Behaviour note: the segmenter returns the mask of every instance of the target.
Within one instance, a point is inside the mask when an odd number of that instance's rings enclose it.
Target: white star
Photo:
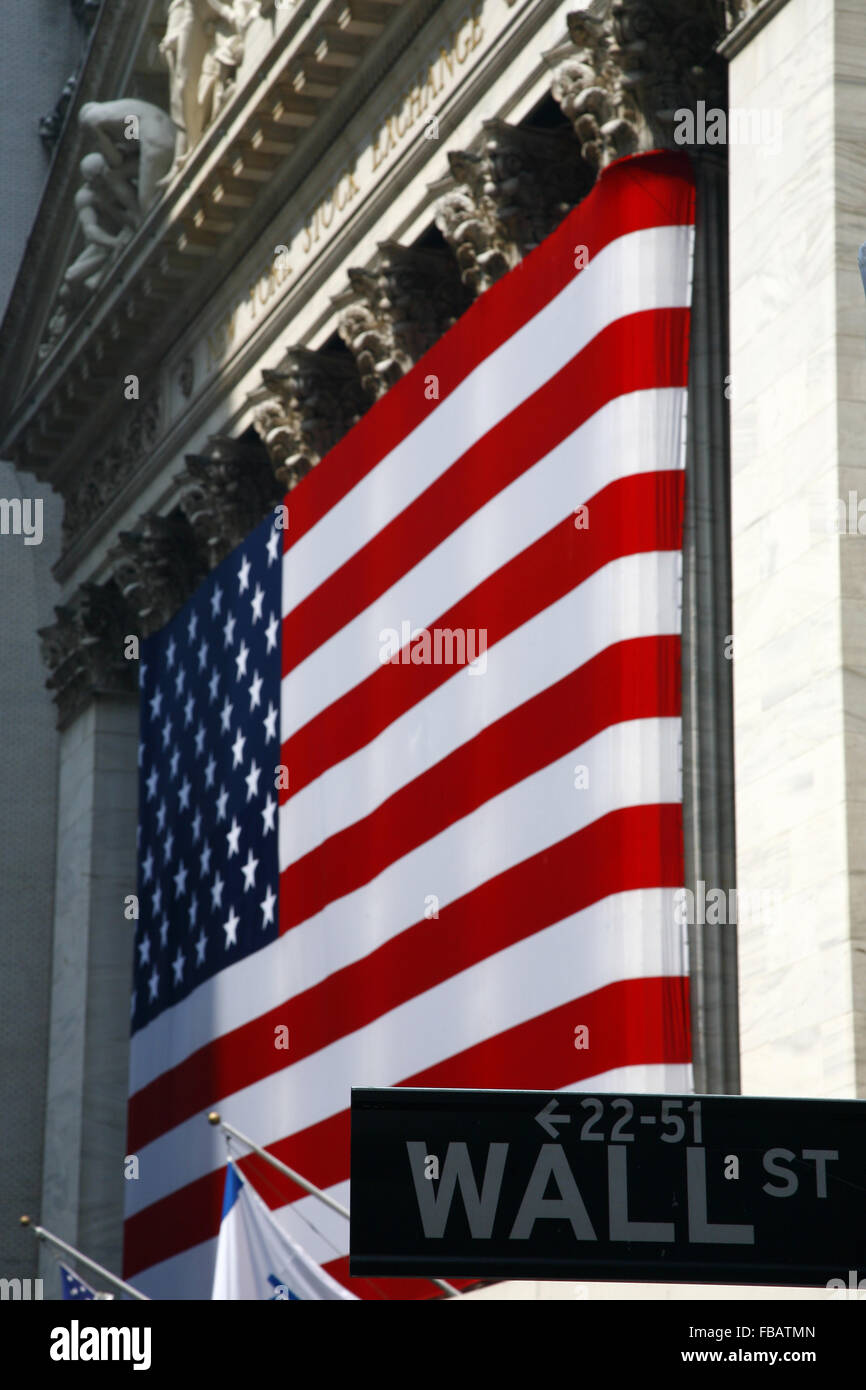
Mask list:
[[[183,667],[179,666],[177,674],[175,678],[175,685],[176,695],[179,696],[182,694],[185,682],[185,671]]]
[[[162,949],[166,947],[169,927],[168,918],[164,917],[160,925],[160,941]]]
[[[172,669],[176,650],[176,644],[174,639],[172,636],[166,650],[166,662],[168,667]]]
[[[272,530],[266,547],[268,558],[268,567],[277,560],[278,556],[279,539],[279,534],[276,530]]]
[[[158,774],[154,766],[146,780],[146,784],[148,791],[147,801],[151,801],[155,796],[158,780]]]
[[[270,652],[271,650],[276,648],[279,625],[277,618],[272,611],[270,620],[265,630],[267,642],[266,652]]]
[[[161,711],[162,697],[161,689],[157,688],[150,702],[151,715],[154,719],[158,717]]]
[[[270,700],[267,715],[263,721],[266,737],[266,742],[270,742],[272,738],[276,739],[276,722],[278,715],[278,711]]]
[[[233,637],[236,620],[234,616],[230,614],[227,618],[226,622],[223,628],[224,636],[224,646],[227,647],[233,642]]]
[[[209,682],[209,700],[211,703],[216,699],[218,686],[220,677],[218,670],[214,667]]]
[[[260,860],[253,858],[251,847],[248,851],[247,863],[240,867],[244,878],[244,893],[255,886],[255,873]]]
[[[226,696],[224,704],[220,713],[221,725],[221,729],[224,733],[229,731],[231,716],[233,709],[233,705]]]
[[[157,825],[160,832],[164,830],[165,824],[166,811],[167,811],[165,799],[163,799],[157,811]]]
[[[175,977],[174,981],[175,985],[181,985],[183,970],[186,960],[179,946],[176,958],[172,963],[172,967]]]
[[[212,908],[222,906],[222,893],[225,885],[218,871],[211,888],[212,900]]]
[[[174,838],[173,831],[169,830],[164,841],[164,862],[167,866],[172,858]]]
[[[252,683],[249,688],[250,702],[250,710],[261,705],[261,691],[263,680],[255,670]]]
[[[170,761],[170,769],[172,781],[176,779],[178,770],[180,755],[179,749],[175,746]]]
[[[239,593],[245,592],[249,587],[250,562],[248,558],[244,557],[242,564],[239,571]]]
[[[251,600],[252,622],[255,623],[262,618],[262,605],[264,597],[264,591],[258,583],[257,583],[255,592]]]
[[[170,739],[172,724],[171,718],[169,716],[165,722],[162,729],[163,749],[166,748]]]
[[[199,671],[203,671],[206,663],[208,651],[208,645],[207,641],[203,640],[199,647],[198,654],[198,667]]]
[[[198,903],[196,894],[191,897],[189,909],[190,928],[193,930],[197,922]]]
[[[199,965],[203,964],[206,945],[206,938],[202,927],[199,937],[195,942],[196,956],[196,964]]]
[[[223,821],[226,817],[226,803],[228,798],[228,794],[223,785],[221,785],[220,793],[217,799],[217,821]]]
[[[266,896],[260,905],[263,915],[262,928],[268,925],[274,923],[274,907],[277,900],[269,885]]]
[[[243,754],[243,748],[247,739],[241,734],[240,727],[236,735],[236,740],[232,746],[233,760],[233,767],[237,767],[241,762]]]
[[[220,611],[221,603],[223,592],[218,584],[211,595],[210,601],[212,613],[212,617],[216,618]]]
[[[193,843],[197,843],[200,837],[202,818],[200,810],[197,807],[195,816],[192,822]]]
[[[161,885],[157,884],[152,895],[152,906],[154,914],[161,910]]]
[[[210,869],[211,848],[208,840],[205,841],[200,854],[200,870],[202,879],[209,873]]]
[[[176,889],[176,896],[180,897],[184,895],[186,891],[186,881],[188,872],[182,859],[179,864],[178,870],[173,877]]]
[[[235,658],[237,669],[236,680],[247,674],[247,661],[249,654],[249,649],[242,639],[239,650]]]
[[[159,977],[158,973],[155,964],[149,980],[149,995],[150,1001],[153,1001],[156,997],[158,989]]]
[[[204,723],[200,721],[194,738],[196,752],[196,756],[202,756],[204,745],[206,735],[206,731]]]
[[[276,802],[269,793],[264,807],[262,808],[261,813],[263,820],[263,835],[275,830],[275,821],[274,819],[277,806]]]
[[[138,767],[141,768],[143,763],[144,748],[144,744],[141,742],[139,742],[138,747]]]
[[[192,720],[194,709],[194,698],[191,693],[187,698],[184,709],[184,727],[188,727]]]
[[[140,682],[143,687],[144,684],[145,677],[148,667],[148,663],[142,661],[139,666]]]
[[[149,883],[152,877],[154,861],[153,856],[152,849],[148,848],[147,856],[142,861],[143,880],[145,884]]]
[[[191,789],[191,785],[186,775],[178,791],[179,809],[184,810],[189,810],[189,800]]]
[[[230,945],[237,945],[236,934],[240,919],[231,907],[228,919],[223,925],[223,929],[226,934],[226,939],[225,946],[227,950]]]
[[[241,827],[239,826],[235,817],[233,817],[232,825],[226,837],[228,846],[227,858],[231,858],[234,854],[239,854],[239,838]]]
[[[188,637],[191,644],[195,636],[197,628],[197,613],[191,613],[188,625]]]
[[[140,959],[140,966],[150,963],[150,939],[146,934],[138,944]]]
[[[247,796],[246,800],[249,801],[253,796],[258,795],[258,783],[261,771],[253,758],[251,765],[250,770],[245,779],[247,787]]]
[[[216,765],[215,759],[211,753],[205,768],[205,783],[206,787],[212,787]]]

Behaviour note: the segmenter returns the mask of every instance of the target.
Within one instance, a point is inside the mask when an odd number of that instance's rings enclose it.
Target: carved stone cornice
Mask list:
[[[370,403],[362,389],[355,361],[342,353],[293,347],[286,354],[278,370],[263,370],[263,385],[251,398],[255,405],[253,423],[269,453],[276,477],[285,491],[291,490],[310,469],[316,465],[361,416]]]
[[[319,131],[328,127],[335,100],[351,82],[356,102],[364,100],[436,8],[437,0],[420,0],[405,9],[397,0],[374,0],[351,6],[340,0],[293,8],[282,22],[278,38],[256,70],[254,81],[233,92],[134,237],[113,262],[96,296],[74,314],[57,315],[48,350],[38,359],[47,287],[59,286],[72,250],[72,234],[58,236],[58,227],[69,227],[82,147],[77,117],[85,102],[106,100],[116,73],[127,68],[142,20],[139,0],[115,0],[101,8],[89,43],[87,59],[68,111],[36,225],[19,272],[0,335],[0,371],[10,405],[0,415],[0,453],[55,486],[59,475],[90,446],[106,396],[98,380],[101,362],[123,360],[125,370],[143,373],[159,360],[147,325],[160,305],[160,333],[169,339],[203,307],[219,278],[218,250],[247,220],[255,229],[274,217],[320,160]]]
[[[159,434],[161,411],[159,396],[151,395],[138,401],[125,403],[122,431],[106,450],[63,478],[58,485],[64,499],[63,538],[65,548],[84,530],[133,475],[147,456]]]
[[[698,99],[711,106],[724,104],[724,65],[714,50],[726,31],[726,0],[614,0],[604,15],[584,11],[569,14],[567,23],[573,52],[555,67],[552,94],[572,123],[584,160],[597,171],[619,157],[656,148],[676,148],[673,135],[677,109],[695,109]]]
[[[151,513],[142,518],[137,532],[120,532],[118,543],[109,553],[112,575],[124,601],[135,616],[139,632],[145,637],[165,625],[192,594],[206,576],[207,568],[196,541],[196,536],[187,518],[178,511],[166,517]]]
[[[179,505],[191,528],[209,568],[213,568],[254,529],[283,494],[265,450],[256,442],[216,437],[209,442],[206,454],[185,456],[186,469],[177,478],[181,488]]]
[[[482,145],[478,152],[449,152],[450,173],[457,186],[444,194],[437,204],[436,223],[455,256],[462,280],[472,294],[480,294],[551,233],[567,212],[589,192],[595,174],[580,160],[575,139],[569,131],[557,132],[520,128],[499,120],[484,121]]]
[[[61,728],[70,722],[96,694],[133,694],[137,687],[138,662],[124,658],[124,637],[136,631],[134,621],[115,584],[110,582],[103,584],[86,583],[80,587],[71,604],[55,607],[56,622],[39,630],[43,657],[50,673],[45,685],[53,691],[58,710],[58,722]]]
[[[469,306],[470,295],[462,283],[450,253],[407,247],[391,241],[380,244],[370,268],[349,268],[350,290],[336,301],[341,307],[338,331],[355,358],[363,390],[375,400],[416,363]]]

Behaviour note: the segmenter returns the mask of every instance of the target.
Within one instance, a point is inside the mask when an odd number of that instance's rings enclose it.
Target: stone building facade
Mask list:
[[[122,903],[136,882],[137,712],[135,664],[125,659],[125,638],[161,627],[209,571],[483,292],[552,230],[614,158],[676,143],[676,111],[727,107],[728,60],[744,91],[761,82],[764,47],[808,5],[833,17],[845,0],[566,0],[117,0],[101,7],[73,5],[89,36],[84,61],[43,133],[53,160],[4,319],[0,369],[9,389],[0,421],[0,455],[58,500],[47,542],[57,591],[53,619],[32,608],[15,621],[22,640],[38,626],[57,718],[56,767],[46,797],[53,867],[40,905],[44,1124],[39,1136],[42,1222],[111,1267],[119,1267],[132,940]],[[732,523],[737,582],[754,562],[751,514],[731,485],[729,303],[745,354],[749,343],[737,290],[768,252],[728,238],[729,184],[743,228],[751,189],[745,151],[707,142],[692,146],[697,188],[683,599],[683,780],[687,882],[734,886],[743,867],[754,876],[759,843],[750,746],[762,677],[744,658],[744,684],[731,691]],[[727,924],[690,928],[696,1089],[735,1092],[742,1082],[772,1091],[772,1058],[783,1031],[766,1033],[759,996],[774,965],[747,954],[748,999],[738,987],[737,931]],[[862,1036],[835,996],[826,1036],[841,1069],[816,1072],[813,1094],[863,1093]],[[857,993],[853,908],[833,939],[835,967]],[[828,726],[841,780],[842,700]],[[856,884],[841,859],[833,881],[843,901]],[[734,769],[743,779],[738,849],[734,831]],[[734,709],[750,733],[735,753]],[[747,590],[737,622],[746,632],[753,620]],[[36,689],[22,664],[21,689]]]

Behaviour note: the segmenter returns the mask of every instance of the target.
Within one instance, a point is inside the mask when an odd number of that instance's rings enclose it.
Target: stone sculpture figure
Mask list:
[[[205,23],[211,43],[203,61],[198,93],[203,129],[208,125],[232,94],[235,72],[243,58],[245,33],[251,22],[260,16],[260,0],[235,0],[231,3],[221,3],[217,0],[206,0],[220,17]]]
[[[243,56],[244,34],[249,24],[260,15],[260,0],[170,0],[166,31],[159,48],[169,68],[170,111],[176,130],[174,160],[164,183],[169,182],[184,163],[207,125],[226,98],[233,73]]]
[[[88,290],[94,290],[102,279],[113,252],[130,241],[140,216],[137,196],[129,180],[130,169],[110,166],[102,154],[93,153],[85,156],[80,165],[83,182],[75,196],[76,215],[86,244],[79,256],[68,268],[64,277],[64,285],[68,287],[67,298],[74,295],[80,284]],[[136,157],[130,156],[132,163],[137,163]]]
[[[172,161],[175,141],[174,127],[170,116],[153,104],[133,98],[122,98],[110,101],[85,103],[79,114],[79,123],[82,129],[93,136],[107,163],[115,169],[129,168],[130,155],[135,161],[133,177],[136,186],[138,209],[143,216],[157,197],[159,182],[165,175]],[[131,130],[137,131],[137,138],[130,135]]]

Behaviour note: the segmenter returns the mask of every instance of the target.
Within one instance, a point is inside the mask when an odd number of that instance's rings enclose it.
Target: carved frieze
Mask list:
[[[60,484],[65,503],[63,523],[64,545],[68,546],[102,511],[143,462],[158,437],[161,414],[160,401],[156,395],[126,404],[122,417],[123,423],[121,433],[106,451],[79,469]]]
[[[342,353],[293,347],[286,354],[278,370],[263,370],[263,385],[252,398],[255,403],[253,423],[269,453],[276,477],[285,491],[290,490],[338,441],[360,417],[370,402],[363,392],[355,362]]]
[[[456,187],[444,194],[437,206],[436,223],[454,253],[464,285],[474,294],[482,293],[539,243],[556,227],[566,213],[588,193],[595,175],[579,158],[576,142],[569,131],[557,132],[519,128],[497,119],[483,123],[483,140],[479,152],[450,152],[449,165]]]
[[[257,443],[218,436],[210,441],[205,455],[186,455],[185,469],[178,479],[181,485],[180,507],[191,527],[208,567],[212,568],[246,537],[280,499],[284,490],[277,481],[266,451]]]
[[[138,631],[115,583],[109,582],[104,584],[83,584],[70,605],[55,607],[56,623],[39,630],[43,657],[50,673],[45,685],[53,691],[61,727],[72,720],[96,694],[133,693],[136,688],[138,664],[124,657],[125,636]]]
[[[568,31],[574,50],[556,69],[551,92],[572,123],[584,160],[597,171],[621,156],[660,147],[672,147],[676,110],[694,109],[699,98],[714,106],[724,99],[723,64],[714,51],[726,28],[725,0],[614,0],[602,18],[584,11],[568,15]]]
[[[449,252],[404,247],[395,242],[382,242],[369,269],[349,268],[350,285],[339,320],[339,333],[355,358],[364,391],[375,400],[416,363],[468,307],[471,297],[460,278]]]

